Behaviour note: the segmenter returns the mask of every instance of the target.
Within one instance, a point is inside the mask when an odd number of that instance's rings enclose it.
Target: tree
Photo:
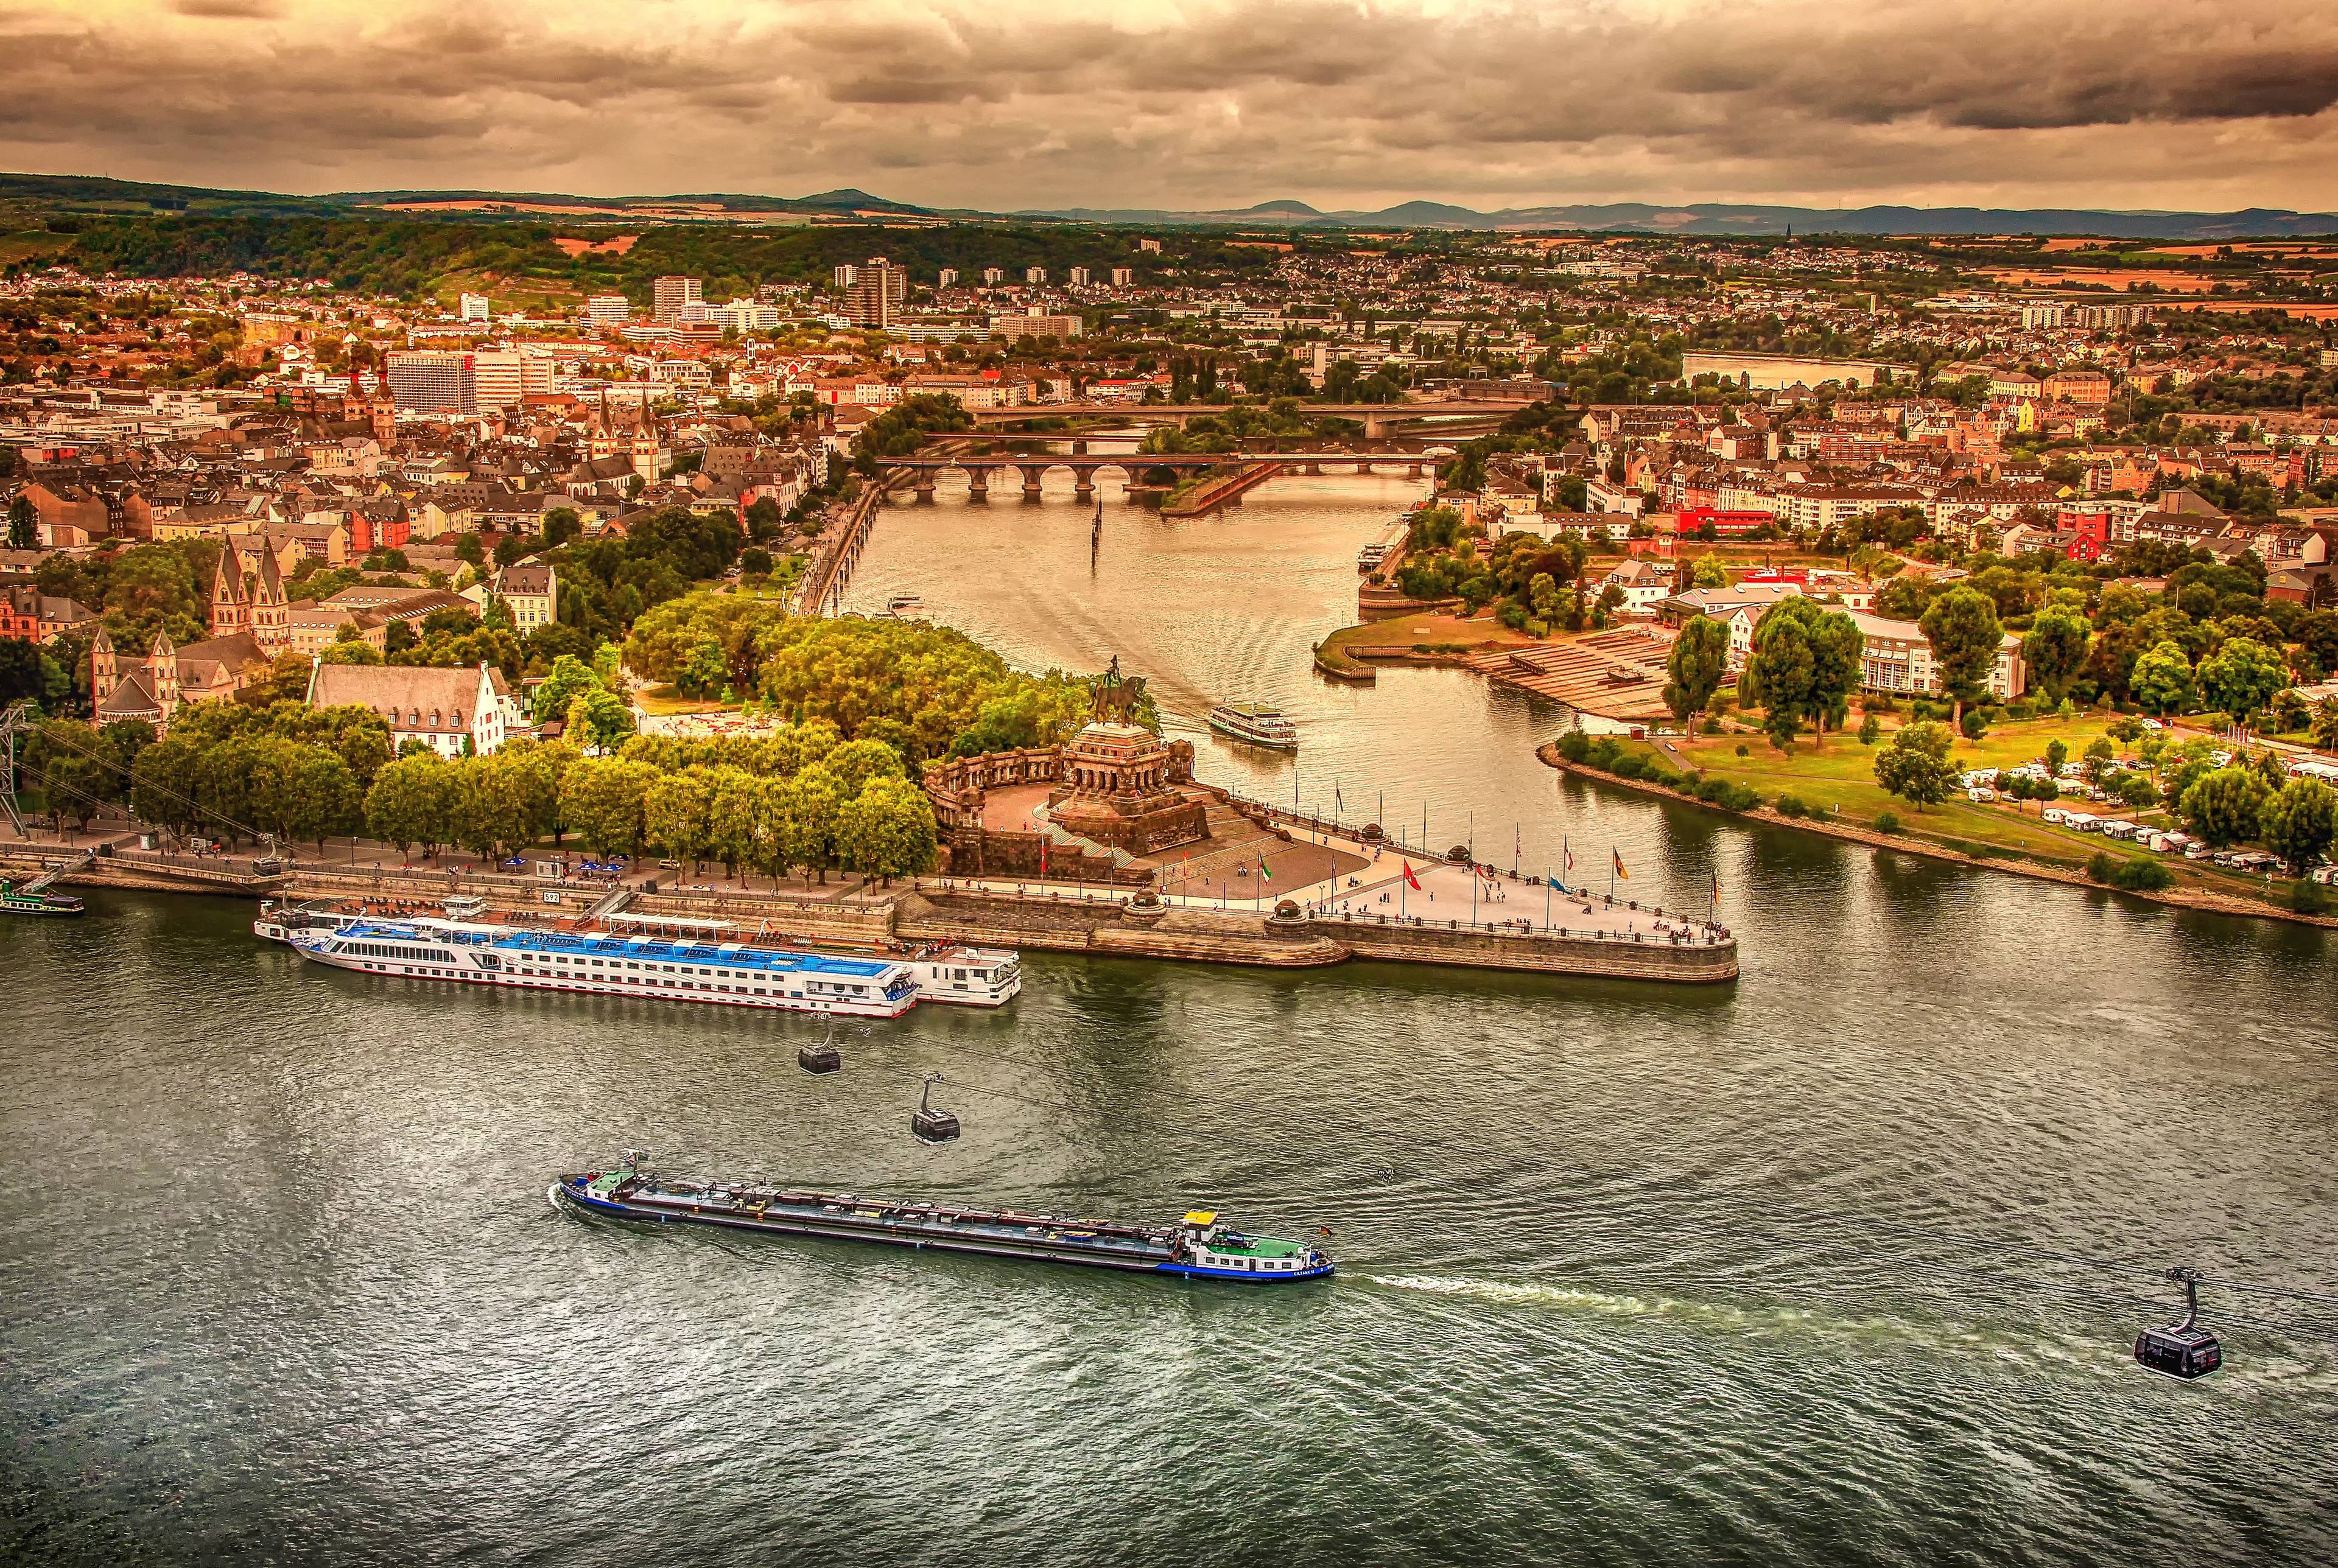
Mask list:
[[[21,493],[10,501],[7,510],[8,529],[7,534],[8,546],[13,549],[28,550],[37,548],[37,518],[34,506],[28,496]]]
[[[2022,656],[2029,672],[2050,702],[2058,703],[2086,663],[2091,630],[2082,614],[2060,606],[2050,606],[2038,613],[2022,642]]]
[[[838,848],[846,863],[864,876],[885,878],[929,869],[937,858],[937,831],[930,802],[921,789],[900,777],[874,777],[840,812],[837,827]]]
[[[1781,748],[1789,744],[1802,724],[1808,722],[1822,734],[1828,724],[1837,723],[1847,711],[1848,695],[1857,681],[1862,637],[1850,615],[1799,595],[1783,598],[1764,613],[1754,628],[1752,651],[1740,682],[1741,700],[1765,708],[1765,730]]]
[[[2045,749],[2043,760],[2049,776],[2058,777],[2061,769],[2069,757],[2067,744],[2059,739],[2050,740]]]
[[[646,836],[673,859],[692,861],[693,874],[709,851],[712,839],[712,793],[706,769],[694,768],[683,772],[664,775],[648,787],[643,801],[643,815]]]
[[[1943,691],[1952,697],[1952,721],[1960,720],[1964,704],[1980,696],[1996,667],[2004,634],[1994,601],[1978,589],[1960,583],[1940,595],[1924,612],[1919,624],[1930,644],[1934,668]]]
[[[2186,789],[2176,808],[2190,832],[2210,845],[2222,848],[2246,840],[2259,831],[2265,788],[2254,772],[2245,767],[2230,766],[2210,771]]]
[[[593,667],[573,654],[563,654],[555,658],[549,671],[536,688],[532,700],[532,712],[539,723],[554,719],[565,717],[571,703],[581,692],[605,684]]]
[[[583,759],[569,769],[562,783],[561,813],[565,823],[599,854],[633,853],[643,838],[643,808],[646,793],[658,778],[657,770],[643,763],[619,759]]]
[[[1877,754],[1872,767],[1877,782],[1889,792],[1906,799],[1919,809],[1946,799],[1958,776],[1949,759],[1953,738],[1948,727],[1928,720],[1904,725]]]
[[[1692,587],[1696,588],[1714,588],[1727,586],[1728,579],[1726,569],[1714,553],[1707,552],[1695,559],[1691,569]]]
[[[2235,725],[2246,727],[2280,691],[2290,684],[2290,672],[2278,647],[2269,647],[2251,637],[2228,638],[2223,645],[2202,661],[2196,672],[2205,702],[2227,714]]]
[[[1701,614],[1683,626],[1667,660],[1668,682],[1664,690],[1664,700],[1675,717],[1684,720],[1703,710],[1726,678],[1729,633],[1724,622]]]
[[[2265,847],[2283,859],[2294,877],[2304,877],[2338,837],[2338,791],[2311,778],[2294,778],[2269,796],[2260,807],[2260,835]]]
[[[2090,784],[2100,787],[2117,760],[2116,750],[2107,736],[2098,736],[2088,744],[2082,755],[2082,762],[2086,778]]]
[[[2162,641],[2137,657],[2129,680],[2129,691],[2135,701],[2156,716],[2189,711],[2199,705],[2199,696],[2195,684],[2193,668],[2183,649],[2172,641]]]
[[[737,877],[742,865],[757,863],[761,854],[761,780],[742,768],[725,765],[706,769],[710,802],[708,820],[708,852],[723,862],[728,875]]]
[[[577,693],[566,710],[565,737],[581,747],[591,747],[605,751],[614,750],[635,731],[636,721],[629,705],[620,696],[597,683]]]
[[[2325,697],[2313,706],[2311,722],[2311,734],[2315,746],[2326,750],[2338,750],[2338,697]]]
[[[824,763],[815,762],[801,769],[790,782],[785,818],[788,836],[785,861],[812,868],[824,885],[828,870],[836,862],[836,828],[845,798],[841,783]]]
[[[59,827],[69,818],[82,829],[123,792],[123,778],[113,754],[96,730],[79,721],[50,720],[35,734],[37,770],[40,786],[51,817]]]
[[[369,836],[398,847],[402,858],[409,856],[414,846],[420,845],[434,856],[440,845],[450,841],[452,773],[437,752],[424,751],[388,762],[378,769],[364,799],[364,817]]]

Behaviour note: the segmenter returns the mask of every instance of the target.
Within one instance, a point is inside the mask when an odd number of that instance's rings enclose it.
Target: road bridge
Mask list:
[[[1045,475],[1056,469],[1068,470],[1074,476],[1076,495],[1092,496],[1099,474],[1116,469],[1126,485],[1164,487],[1204,472],[1273,463],[1281,473],[1315,475],[1345,470],[1365,475],[1384,467],[1412,478],[1422,478],[1433,458],[1420,453],[1333,450],[1283,453],[1241,452],[1194,454],[947,453],[888,459],[889,487],[900,488],[899,480],[920,500],[932,498],[937,475],[954,468],[967,475],[971,498],[987,501],[1001,480],[1010,489],[1016,478],[1027,501],[1040,499]]]
[[[1441,429],[1490,428],[1527,406],[1520,402],[1491,399],[1459,399],[1447,401],[1393,404],[1303,404],[1301,411],[1311,416],[1333,416],[1362,421],[1367,438],[1379,438],[1400,427],[1435,420]],[[976,427],[987,429],[1036,420],[1102,417],[1124,419],[1135,424],[1175,424],[1182,428],[1194,417],[1225,416],[1228,405],[1151,404],[1069,402],[1054,404],[968,409]]]

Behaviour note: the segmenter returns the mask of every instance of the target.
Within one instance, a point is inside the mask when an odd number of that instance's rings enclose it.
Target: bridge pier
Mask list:
[[[1036,504],[1042,500],[1042,484],[1045,469],[1040,467],[1021,466],[1023,484],[1022,497],[1027,504]]]
[[[987,502],[988,498],[988,487],[990,470],[987,468],[971,468],[968,470],[969,479],[969,500],[973,502]]]
[[[1076,480],[1075,493],[1076,497],[1086,499],[1093,496],[1095,491],[1095,466],[1076,466],[1074,470]]]
[[[933,470],[920,469],[913,475],[912,489],[915,499],[920,503],[930,503],[934,500],[935,487]]]

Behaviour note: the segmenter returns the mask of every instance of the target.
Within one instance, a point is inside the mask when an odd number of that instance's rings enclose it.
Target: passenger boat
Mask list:
[[[961,946],[921,948],[912,953],[907,960],[917,981],[918,1001],[994,1006],[1002,1005],[1020,992],[1019,953],[1007,950],[987,950]]]
[[[1385,560],[1389,552],[1389,545],[1377,542],[1364,545],[1358,554],[1358,570],[1368,572],[1380,565]]]
[[[290,930],[287,938],[305,958],[329,966],[372,974],[533,990],[568,992],[847,1015],[895,1017],[918,1000],[918,984],[909,965],[895,960],[840,956],[739,944],[565,933],[423,918],[390,920],[368,917],[330,928]]]
[[[1294,725],[1279,709],[1269,704],[1218,704],[1208,714],[1208,723],[1212,729],[1251,744],[1279,750],[1295,750],[1298,742]]]
[[[633,1152],[614,1169],[562,1175],[546,1192],[551,1200],[597,1216],[716,1226],[734,1230],[865,1240],[916,1250],[930,1249],[1171,1276],[1253,1283],[1284,1283],[1331,1276],[1333,1259],[1311,1244],[1239,1232],[1207,1210],[1189,1212],[1175,1225],[1144,1227],[1008,1210],[990,1211],[942,1204],[741,1182],[703,1181],[660,1175],[646,1170],[641,1152]]]
[[[11,881],[0,880],[0,914],[38,916],[75,916],[85,913],[85,906],[81,898],[45,890],[20,889]]]
[[[927,613],[920,596],[914,593],[895,593],[888,602],[885,614],[893,618],[906,620],[920,620],[925,618]]]

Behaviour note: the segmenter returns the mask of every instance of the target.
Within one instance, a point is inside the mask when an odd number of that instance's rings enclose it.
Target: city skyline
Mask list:
[[[2163,6],[2149,32],[2113,34],[2114,7],[2052,0],[2012,22],[1978,5],[1901,3],[1846,14],[1803,0],[1734,8],[1694,0],[1539,8],[1510,5],[1159,5],[1122,9],[1108,24],[1067,5],[1037,5],[1001,16],[961,5],[870,3],[665,7],[647,27],[640,6],[512,5],[488,21],[434,4],[351,10],[290,0],[35,0],[0,23],[0,167],[293,191],[467,188],[606,196],[725,191],[783,196],[842,186],[932,207],[1229,209],[1277,199],[1365,211],[1414,199],[1490,208],[1615,201],[2202,210],[2338,206],[2338,18],[2294,0]]]

